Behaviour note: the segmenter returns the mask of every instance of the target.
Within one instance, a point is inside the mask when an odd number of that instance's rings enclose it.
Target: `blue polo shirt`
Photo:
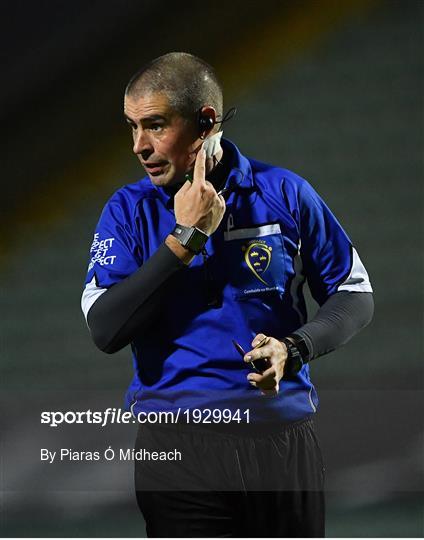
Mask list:
[[[315,301],[322,305],[329,296],[339,291],[371,292],[368,276],[352,244],[335,217],[307,181],[290,171],[245,158],[233,143],[224,139],[222,143],[225,153],[231,155],[232,167],[225,186],[230,189],[223,221],[206,243],[207,259],[202,255],[196,256],[192,263],[174,276],[158,320],[147,332],[142,327],[131,345],[135,375],[126,394],[126,407],[134,413],[184,410],[191,409],[249,410],[250,421],[296,421],[315,413],[319,401],[306,364],[295,377],[282,379],[278,395],[274,397],[262,396],[259,390],[250,385],[246,377],[251,370],[234,348],[232,340],[237,340],[247,352],[257,333],[281,338],[295,331],[308,320],[302,289],[306,279]],[[175,225],[172,197],[166,189],[154,185],[147,176],[118,190],[105,206],[94,235],[86,284],[92,303],[111,286],[136,271],[162,244]],[[209,307],[205,298],[215,289],[221,300],[219,306]]]

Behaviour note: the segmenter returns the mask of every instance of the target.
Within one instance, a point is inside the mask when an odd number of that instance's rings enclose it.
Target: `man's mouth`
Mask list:
[[[160,162],[150,162],[152,163],[147,162],[143,164],[147,172],[153,176],[160,174],[163,170],[167,163],[166,161],[162,161]]]

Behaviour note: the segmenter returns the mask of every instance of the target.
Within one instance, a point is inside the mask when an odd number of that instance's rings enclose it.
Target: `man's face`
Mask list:
[[[154,184],[160,186],[167,186],[183,182],[185,173],[193,167],[196,156],[194,150],[198,144],[198,134],[193,123],[188,122],[172,109],[166,96],[160,92],[139,97],[125,96],[124,107],[124,112],[127,122],[131,126],[134,144],[133,151],[138,157],[146,172]]]

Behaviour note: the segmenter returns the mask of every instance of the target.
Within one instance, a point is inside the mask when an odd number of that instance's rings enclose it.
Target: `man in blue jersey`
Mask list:
[[[126,395],[126,406],[141,423],[135,448],[150,451],[181,451],[182,461],[136,462],[136,491],[149,536],[324,536],[323,464],[311,421],[318,405],[317,394],[309,376],[308,362],[341,346],[370,321],[373,313],[372,289],[366,271],[353,245],[329,209],[309,184],[293,172],[245,158],[233,143],[222,138],[223,110],[222,90],[212,67],[187,53],[170,53],[150,62],[130,80],[125,92],[124,113],[133,135],[134,150],[147,176],[118,190],[106,204],[95,232],[82,305],[94,341],[101,350],[112,353],[131,343],[135,375]],[[321,309],[308,323],[302,290],[305,280]]]

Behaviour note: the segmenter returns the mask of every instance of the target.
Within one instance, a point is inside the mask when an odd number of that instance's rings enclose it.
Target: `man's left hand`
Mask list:
[[[252,385],[260,389],[263,395],[274,396],[278,394],[279,388],[279,383],[284,374],[284,367],[288,356],[286,345],[273,337],[266,336],[263,334],[259,334],[252,340],[252,347],[254,347],[251,351],[247,352],[244,358],[244,362],[253,362],[260,359],[266,359],[270,366],[261,374],[257,373],[249,373],[247,378]]]

